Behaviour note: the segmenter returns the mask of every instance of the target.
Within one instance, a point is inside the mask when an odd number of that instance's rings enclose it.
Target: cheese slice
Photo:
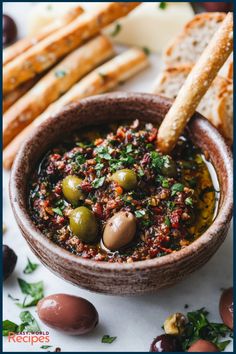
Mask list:
[[[28,22],[27,25],[28,34],[30,35],[34,35],[38,33],[43,27],[49,24],[57,18],[65,14],[65,12],[72,8],[73,7],[74,7],[79,3],[71,2],[39,2],[38,4],[34,4],[27,17]]]
[[[105,32],[116,42],[122,44],[135,46],[146,47],[152,51],[157,53],[161,53],[167,44],[169,40],[179,32],[180,32],[185,24],[195,16],[191,5],[187,2],[172,3],[166,1],[164,9],[160,8],[160,3],[146,2],[148,3],[143,3],[134,10],[127,16],[107,28]]]

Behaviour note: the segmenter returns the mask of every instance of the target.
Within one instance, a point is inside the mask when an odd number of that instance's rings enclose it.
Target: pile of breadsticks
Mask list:
[[[115,2],[111,3],[103,3],[97,12],[85,13],[81,7],[75,7],[63,16],[44,28],[34,37],[24,38],[5,50],[3,65],[3,108],[4,112],[3,121],[3,164],[6,169],[10,168],[21,145],[37,126],[51,115],[53,115],[65,105],[85,97],[109,91],[117,85],[123,82],[148,65],[147,55],[142,49],[132,48],[116,56],[112,45],[108,38],[100,33],[101,29],[118,19],[126,15],[141,3],[138,2]]]

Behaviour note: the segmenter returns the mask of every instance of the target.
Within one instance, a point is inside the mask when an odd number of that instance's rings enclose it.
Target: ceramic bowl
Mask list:
[[[12,170],[10,184],[10,192],[11,204],[18,224],[22,233],[32,250],[36,254],[43,264],[59,276],[74,284],[87,289],[101,293],[121,295],[132,294],[140,294],[157,290],[175,283],[183,279],[206,263],[214,254],[226,237],[232,215],[233,180],[231,151],[221,136],[213,126],[199,114],[195,113],[189,123],[187,128],[194,143],[198,145],[210,160],[214,167],[220,187],[220,199],[217,215],[214,221],[204,234],[190,245],[175,253],[158,258],[126,264],[112,264],[85,259],[74,255],[56,245],[45,237],[36,227],[31,220],[27,206],[29,181],[33,170],[44,154],[48,150],[67,135],[85,126],[99,125],[123,120],[134,119],[156,123],[160,123],[171,105],[171,101],[160,96],[136,93],[113,93],[87,98],[66,107],[58,114],[51,117],[36,129],[20,149]]]

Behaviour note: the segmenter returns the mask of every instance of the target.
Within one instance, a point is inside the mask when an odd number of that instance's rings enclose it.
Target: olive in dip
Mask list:
[[[151,124],[142,123],[136,120],[121,126],[113,125],[100,128],[95,127],[73,136],[47,153],[39,165],[30,182],[29,207],[31,217],[38,229],[48,238],[61,247],[78,256],[99,261],[127,263],[160,257],[177,251],[187,246],[201,235],[213,221],[216,205],[216,195],[208,168],[202,153],[191,141],[187,135],[181,137],[172,155],[164,155],[157,149],[157,135],[158,129]]]

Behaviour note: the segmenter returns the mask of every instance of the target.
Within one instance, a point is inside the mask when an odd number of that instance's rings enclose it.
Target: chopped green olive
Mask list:
[[[78,202],[79,201],[84,199],[84,195],[80,188],[80,187],[82,180],[76,176],[72,175],[68,175],[70,176],[65,177],[62,182],[62,188],[63,194],[68,201],[73,204],[77,204]]]
[[[165,162],[162,168],[161,167],[161,172],[164,176],[169,177],[176,177],[177,175],[177,166],[175,162],[176,161],[174,161],[170,158],[168,158]]]
[[[118,185],[125,189],[126,190],[130,190],[136,187],[137,185],[137,176],[135,172],[129,169],[123,169],[115,172],[112,176],[112,180],[118,183]]]
[[[81,240],[85,242],[94,242],[96,239],[98,231],[98,227],[96,219],[94,215],[88,208],[84,207],[79,207],[75,209],[74,209],[69,218],[71,231]]]

